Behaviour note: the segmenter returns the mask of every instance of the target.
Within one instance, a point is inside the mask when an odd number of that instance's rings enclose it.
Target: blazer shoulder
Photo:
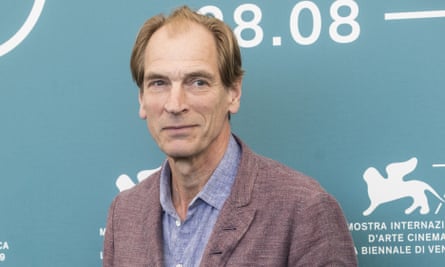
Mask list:
[[[259,171],[258,176],[266,179],[272,182],[278,182],[284,186],[288,186],[297,185],[305,188],[314,190],[318,190],[322,189],[318,181],[304,173],[300,171],[294,169],[275,160],[259,155],[257,155],[258,169]]]
[[[328,194],[315,179],[303,173],[281,163],[275,160],[256,153],[249,148],[246,144],[240,142],[242,150],[242,154],[240,166],[238,172],[238,178],[235,183],[235,188],[241,188],[245,196],[240,199],[249,200],[249,193],[255,192],[264,197],[278,197],[286,196],[291,199],[300,200]]]
[[[151,199],[159,201],[159,188],[160,170],[142,181],[138,184],[131,188],[121,192],[116,196],[114,201],[116,206],[128,208],[129,207],[139,207],[147,204],[147,199]]]

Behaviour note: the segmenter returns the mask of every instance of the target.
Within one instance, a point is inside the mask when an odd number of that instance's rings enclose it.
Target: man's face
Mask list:
[[[197,24],[192,23],[185,30],[175,31],[168,25],[163,27],[156,31],[149,41],[145,51],[144,66],[145,70],[143,87],[140,94],[140,117],[147,120],[148,129],[162,151],[172,158],[182,158],[207,157],[219,151],[224,151],[230,132],[230,125],[228,119],[228,112],[236,113],[239,107],[241,92],[241,80],[230,88],[224,88],[218,70],[216,45],[213,37],[208,30]]]

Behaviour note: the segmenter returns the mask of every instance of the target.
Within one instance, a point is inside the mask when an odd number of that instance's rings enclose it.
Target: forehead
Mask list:
[[[217,54],[216,43],[213,36],[210,31],[201,25],[191,22],[184,22],[187,23],[179,26],[178,28],[176,24],[168,24],[163,26],[153,34],[148,43],[145,52],[144,63],[146,72],[155,67],[164,66],[170,67],[179,66],[185,64],[203,64],[208,66],[217,68]]]

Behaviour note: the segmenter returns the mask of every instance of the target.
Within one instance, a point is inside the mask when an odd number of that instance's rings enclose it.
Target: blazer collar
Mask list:
[[[253,151],[236,136],[234,136],[241,148],[241,157],[240,164],[237,175],[234,182],[231,193],[227,201],[232,203],[236,207],[241,207],[246,206],[251,202],[252,193],[256,178],[257,178],[259,169],[257,159]]]

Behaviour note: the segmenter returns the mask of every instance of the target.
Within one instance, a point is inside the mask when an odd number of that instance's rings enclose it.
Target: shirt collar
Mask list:
[[[241,150],[239,145],[233,136],[231,135],[227,149],[222,159],[204,187],[190,204],[189,208],[193,206],[198,198],[202,200],[209,205],[219,210],[221,209],[230,193],[237,172],[241,154]],[[161,172],[160,195],[160,200],[162,208],[168,213],[175,214],[176,212],[173,206],[171,195],[171,171],[167,159],[163,165]]]

